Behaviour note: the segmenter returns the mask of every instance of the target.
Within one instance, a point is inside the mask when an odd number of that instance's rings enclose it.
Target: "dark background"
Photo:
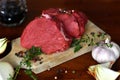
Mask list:
[[[24,23],[19,26],[13,27],[4,27],[0,25],[0,38],[5,37],[6,37],[10,40],[14,39],[18,37],[20,37],[21,33],[28,23],[36,17],[40,16],[43,9],[54,8],[59,8],[74,9],[79,10],[85,13],[90,20],[106,32],[112,37],[112,41],[113,41],[120,45],[120,0],[27,0],[27,4],[28,8],[27,18],[25,19]],[[84,55],[69,61],[60,65],[56,67],[51,69],[50,71],[46,71],[37,75],[39,78],[39,80],[54,80],[54,77],[57,76],[58,76],[58,80],[73,80],[71,79],[78,80],[93,80],[95,79],[91,76],[87,74],[87,70],[88,66],[95,64],[97,63],[91,58],[91,54],[89,53]],[[24,74],[22,70],[21,69],[21,73],[19,75],[17,80],[31,80],[29,77]],[[118,60],[113,67],[114,70],[119,70],[120,68],[119,66],[120,60]],[[69,71],[68,72],[67,74],[63,73],[58,73],[56,72],[60,69]],[[71,72],[75,70],[77,72],[74,74]]]

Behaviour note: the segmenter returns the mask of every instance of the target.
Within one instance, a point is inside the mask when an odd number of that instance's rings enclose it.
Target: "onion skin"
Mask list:
[[[1,54],[6,50],[7,44],[8,42],[6,38],[1,38],[0,41],[0,54]]]
[[[96,80],[116,80],[117,78],[120,74],[120,72],[114,71],[107,67],[101,64],[99,64],[95,65],[89,66],[88,71],[89,74],[93,76]],[[105,63],[105,65],[106,65],[106,64]]]

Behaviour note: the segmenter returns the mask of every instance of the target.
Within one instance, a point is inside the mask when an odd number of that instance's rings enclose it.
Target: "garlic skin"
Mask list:
[[[107,68],[111,68],[112,67],[114,63],[112,62],[109,62],[105,63],[98,64],[96,65],[100,65]]]
[[[100,42],[98,46],[95,46],[92,50],[92,55],[93,59],[97,61],[99,63],[101,63],[112,62],[110,61],[114,62],[119,58],[120,54],[120,47],[114,42],[110,42],[110,40],[108,39],[106,39],[105,42]]]

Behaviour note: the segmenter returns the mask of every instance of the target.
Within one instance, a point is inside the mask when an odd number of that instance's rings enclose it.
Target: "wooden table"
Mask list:
[[[75,9],[79,10],[83,12],[87,15],[89,19],[106,32],[111,35],[112,39],[112,41],[114,41],[120,45],[120,24],[120,0],[27,0],[28,10],[27,18],[26,19],[24,23],[19,26],[15,27],[6,27],[0,26],[0,38],[5,37],[6,37],[10,40],[14,39],[20,36],[23,30],[29,22],[35,18],[35,17],[40,16],[41,12],[43,9],[52,8],[62,8],[71,9]],[[91,52],[86,54],[69,61],[60,65],[49,70],[36,75],[39,79],[40,80],[54,80],[55,77],[57,77],[57,80],[94,80],[94,78],[87,73],[87,69],[90,65],[97,64],[92,58],[91,56]],[[29,77],[24,74],[23,70],[22,69],[17,79],[18,80],[31,80]],[[120,58],[115,64],[113,67],[114,70],[118,70],[120,69],[119,65],[120,61]]]

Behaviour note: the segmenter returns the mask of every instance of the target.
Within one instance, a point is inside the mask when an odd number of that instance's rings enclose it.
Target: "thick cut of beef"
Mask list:
[[[69,48],[73,38],[80,38],[83,34],[85,30],[85,25],[87,22],[87,17],[82,13],[78,11],[74,10],[66,10],[57,8],[49,8],[51,9],[43,10],[42,14],[40,18],[37,18],[30,22],[24,30],[21,37],[21,45],[26,48],[28,49],[32,47],[32,46],[39,47],[41,48],[43,52],[49,54],[60,51],[63,51]]]
[[[71,40],[68,38],[66,38],[64,32],[62,32],[61,28],[60,30],[60,25],[57,24],[54,20],[43,17],[39,18],[37,18],[30,22],[24,30],[21,37],[21,45],[26,48],[28,49],[32,47],[33,46],[40,47],[43,52],[49,54],[59,51],[63,51],[69,48],[69,47]]]
[[[79,36],[82,36],[85,30],[85,26],[87,22],[88,19],[87,19],[86,15],[81,12],[74,10],[71,14],[75,17],[78,23],[79,27]]]
[[[64,26],[63,27],[68,34],[72,37],[76,37],[75,38],[79,36],[80,35],[79,26],[77,21],[73,15],[69,14],[62,13],[58,15],[57,14],[57,18],[62,22]]]
[[[48,16],[52,18],[56,18],[60,21],[61,21],[64,26],[63,27],[68,35],[69,35],[74,38],[79,38],[83,35],[85,27],[85,25],[87,22],[87,17],[81,12],[74,10],[68,10],[60,9],[56,8],[58,9],[51,8],[50,9],[44,10],[42,13],[43,16],[47,16],[48,18]]]

